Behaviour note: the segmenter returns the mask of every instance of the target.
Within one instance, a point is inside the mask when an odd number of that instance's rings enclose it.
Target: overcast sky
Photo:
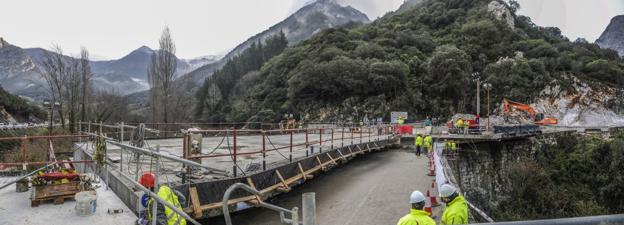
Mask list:
[[[310,0],[185,0],[181,1],[161,0],[3,0],[0,16],[0,37],[4,37],[6,41],[24,48],[35,47],[49,48],[53,43],[58,44],[70,53],[78,52],[81,45],[87,47],[95,58],[117,59],[144,44],[155,49],[162,29],[166,25],[170,27],[180,57],[189,58],[206,55],[223,53],[255,34],[260,32],[284,19]],[[522,5],[520,13],[530,16],[538,25],[559,27],[573,40],[580,35],[593,42],[606,27],[611,17],[624,13],[624,0],[519,0]],[[403,0],[339,0],[343,4],[348,4],[366,13],[372,20],[399,7]]]

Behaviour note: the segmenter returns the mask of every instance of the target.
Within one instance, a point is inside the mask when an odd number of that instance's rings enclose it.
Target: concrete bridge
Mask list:
[[[408,145],[413,144],[413,135],[397,136],[391,126],[342,127],[331,125],[307,129],[276,130],[230,129],[187,129],[174,135],[172,131],[147,128],[142,132],[171,132],[168,136],[149,139],[142,148],[130,145],[136,141],[135,131],[140,128],[126,125],[107,125],[87,127],[84,123],[81,127],[82,135],[67,136],[75,141],[78,149],[73,156],[74,165],[82,172],[98,173],[120,201],[124,203],[131,211],[138,212],[144,209],[140,204],[140,199],[145,192],[139,189],[133,181],[143,172],[153,171],[157,174],[160,185],[170,185],[185,194],[189,200],[184,207],[185,213],[204,224],[222,224],[221,198],[225,190],[233,183],[245,183],[261,191],[262,197],[236,192],[227,205],[233,211],[246,210],[234,217],[235,224],[279,224],[277,214],[267,214],[266,210],[251,209],[260,202],[271,201],[286,208],[298,205],[301,193],[309,191],[318,192],[318,224],[392,224],[409,210],[407,201],[410,191],[419,190],[437,195],[437,187],[433,181],[443,173],[445,178],[451,181],[442,156],[433,164],[436,176],[430,176],[431,166],[428,157],[416,157]],[[97,170],[92,160],[94,132],[101,129],[108,137],[107,146],[106,165]],[[433,135],[435,139],[453,138],[460,140],[505,141],[492,136],[472,135],[437,136]],[[550,132],[579,132],[578,128],[559,128]],[[433,207],[433,214],[438,220],[443,207]],[[28,162],[16,163],[0,163],[0,166],[18,166]],[[480,212],[476,207],[473,212]]]

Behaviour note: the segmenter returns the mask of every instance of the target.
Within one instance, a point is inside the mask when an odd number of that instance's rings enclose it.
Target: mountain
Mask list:
[[[127,55],[117,60],[101,61],[93,61],[91,64],[92,70],[95,75],[94,80],[97,89],[104,90],[115,90],[124,95],[149,89],[147,70],[152,56],[156,51],[146,46],[142,46]],[[177,61],[177,75],[184,74],[192,70],[217,60],[219,56],[207,56],[189,60],[180,59],[176,57]]]
[[[418,5],[424,1],[425,0],[405,0],[403,4],[399,7],[399,9],[394,12],[399,13],[404,12],[406,11],[417,5]]]
[[[0,86],[10,93],[27,96],[35,98],[40,98],[46,95],[46,82],[40,74],[40,64],[38,64],[39,60],[31,57],[28,51],[9,43],[0,37]]]
[[[224,121],[245,118],[249,121],[280,121],[283,114],[293,114],[295,118],[303,118],[308,121],[336,121],[342,119],[358,121],[365,117],[382,117],[388,120],[390,111],[406,111],[414,120],[430,116],[446,118],[457,113],[473,113],[477,111],[474,74],[478,73],[482,80],[493,85],[490,94],[492,103],[497,103],[505,97],[530,104],[542,99],[562,103],[561,98],[569,98],[566,104],[557,107],[574,107],[580,102],[584,102],[583,96],[574,95],[583,89],[598,90],[594,93],[608,111],[623,107],[624,85],[624,61],[610,50],[605,50],[594,44],[569,41],[558,28],[537,26],[528,17],[514,15],[510,6],[506,2],[497,0],[427,0],[402,12],[388,14],[372,23],[361,26],[332,28],[321,32],[309,39],[290,47],[264,64],[258,72],[239,80],[249,85],[241,97],[228,99],[226,104],[218,106],[224,116],[213,120]],[[579,106],[579,112],[591,109],[591,104]],[[486,112],[485,104],[480,104],[481,112]],[[578,81],[578,85],[570,85],[570,80]],[[202,112],[209,116],[214,112]]]
[[[250,38],[236,47],[220,60],[217,62],[203,66],[185,75],[185,80],[190,80],[190,83],[199,83],[215,71],[221,68],[229,60],[238,55],[254,43],[264,41],[268,38],[282,32],[284,33],[290,45],[294,45],[306,39],[323,30],[351,23],[366,23],[371,22],[365,14],[350,6],[343,6],[337,3],[333,0],[318,0],[314,2],[306,5],[284,20],[272,26],[266,30]]]
[[[47,89],[47,84],[41,74],[43,61],[47,54],[56,54],[47,50],[40,48],[30,48],[24,49],[11,44],[0,37],[0,85],[11,93],[36,99],[42,99],[47,98],[48,94]],[[91,61],[92,72],[94,73],[93,84],[96,90],[114,91],[124,95],[148,89],[147,74],[147,68],[150,62],[151,57],[155,51],[146,46],[142,46],[120,59],[104,61]],[[186,73],[207,64],[217,61],[221,57],[217,56],[206,56],[188,60],[182,59],[178,59],[177,71],[178,75]],[[69,55],[64,58],[70,59]]]
[[[600,37],[596,40],[596,44],[603,48],[608,48],[617,51],[620,56],[624,56],[624,15],[620,15],[613,18],[610,23]]]

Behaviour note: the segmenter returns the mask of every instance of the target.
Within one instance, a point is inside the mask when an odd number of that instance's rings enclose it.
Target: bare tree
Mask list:
[[[81,110],[80,114],[81,116],[81,121],[85,122],[88,117],[87,112],[87,106],[89,103],[89,98],[91,87],[91,80],[93,76],[90,65],[89,54],[88,50],[84,47],[81,48],[80,66],[81,86]]]
[[[66,120],[69,120],[69,127],[70,131],[75,132],[77,122],[79,115],[86,120],[86,107],[90,82],[92,75],[89,64],[87,49],[82,48],[81,53],[81,58],[79,59],[63,55],[63,51],[61,47],[54,45],[51,52],[44,52],[43,68],[42,75],[46,81],[49,88],[52,111],[57,110],[61,121],[62,128],[66,128]],[[58,108],[54,103],[59,102]]]
[[[64,92],[65,84],[67,80],[68,69],[64,60],[63,52],[61,47],[55,44],[52,48],[52,52],[45,52],[43,63],[43,68],[42,75],[46,81],[48,85],[50,96],[51,109],[50,110],[51,115],[53,115],[54,110],[57,110],[61,121],[62,128],[65,128],[65,112],[63,107],[64,105],[62,100]],[[59,102],[60,106],[56,109],[55,102]]]
[[[165,27],[159,40],[159,45],[160,49],[153,54],[152,56],[150,65],[148,69],[148,78],[150,86],[150,92],[152,116],[154,121],[171,122],[169,105],[173,96],[173,88],[175,75],[177,64],[177,60],[175,56],[175,45],[172,40],[169,28]]]
[[[93,107],[99,110],[94,110],[93,114],[93,118],[97,121],[123,121],[127,119],[128,115],[128,102],[127,97],[120,94],[114,90],[109,91],[100,91],[93,94]]]
[[[76,127],[78,117],[79,109],[79,105],[81,96],[82,82],[80,71],[81,71],[81,60],[73,58],[69,58],[67,61],[67,71],[66,78],[64,83],[64,87],[62,102],[64,101],[67,107],[66,111],[68,115],[69,125],[70,131],[74,132],[77,130]]]

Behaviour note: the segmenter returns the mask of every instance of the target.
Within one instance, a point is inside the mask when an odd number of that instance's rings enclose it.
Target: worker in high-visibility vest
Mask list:
[[[450,141],[447,139],[445,139],[444,142],[444,147],[443,151],[444,150],[443,152],[446,154],[448,154],[451,150],[451,141]]]
[[[457,133],[461,133],[462,128],[463,130],[464,122],[462,118],[458,118],[455,125],[456,125],[455,128],[457,129]]]
[[[423,210],[425,206],[426,202],[426,197],[419,191],[414,191],[410,196],[410,200],[411,206],[410,213],[401,218],[396,225],[435,225],[435,221],[431,218],[429,213]]]
[[[431,154],[433,144],[432,146],[432,137],[430,135],[426,135],[424,139],[424,145],[429,155],[430,154]]]
[[[419,132],[415,138],[416,154],[418,156],[422,155],[421,154],[421,150],[423,146],[423,141],[424,141],[422,136]]]
[[[445,184],[439,189],[441,200],[446,203],[446,207],[443,213],[440,223],[444,225],[464,224],[468,224],[468,206],[465,200],[457,191],[451,184]]]
[[[465,136],[466,135],[470,132],[468,132],[470,127],[470,122],[471,121],[467,120],[466,121],[465,120],[463,124],[464,128],[463,126],[464,132]]]
[[[167,206],[157,202],[157,216],[156,221],[158,225],[186,225],[186,219],[177,213]],[[167,186],[160,186],[157,195],[162,199],[163,199],[180,210],[184,210],[181,206],[186,200],[184,196],[179,192],[174,190]],[[154,175],[150,173],[145,173],[140,177],[139,183],[152,191],[154,190]],[[152,224],[153,219],[153,205],[155,200],[150,198],[147,205],[147,215],[148,224]]]

